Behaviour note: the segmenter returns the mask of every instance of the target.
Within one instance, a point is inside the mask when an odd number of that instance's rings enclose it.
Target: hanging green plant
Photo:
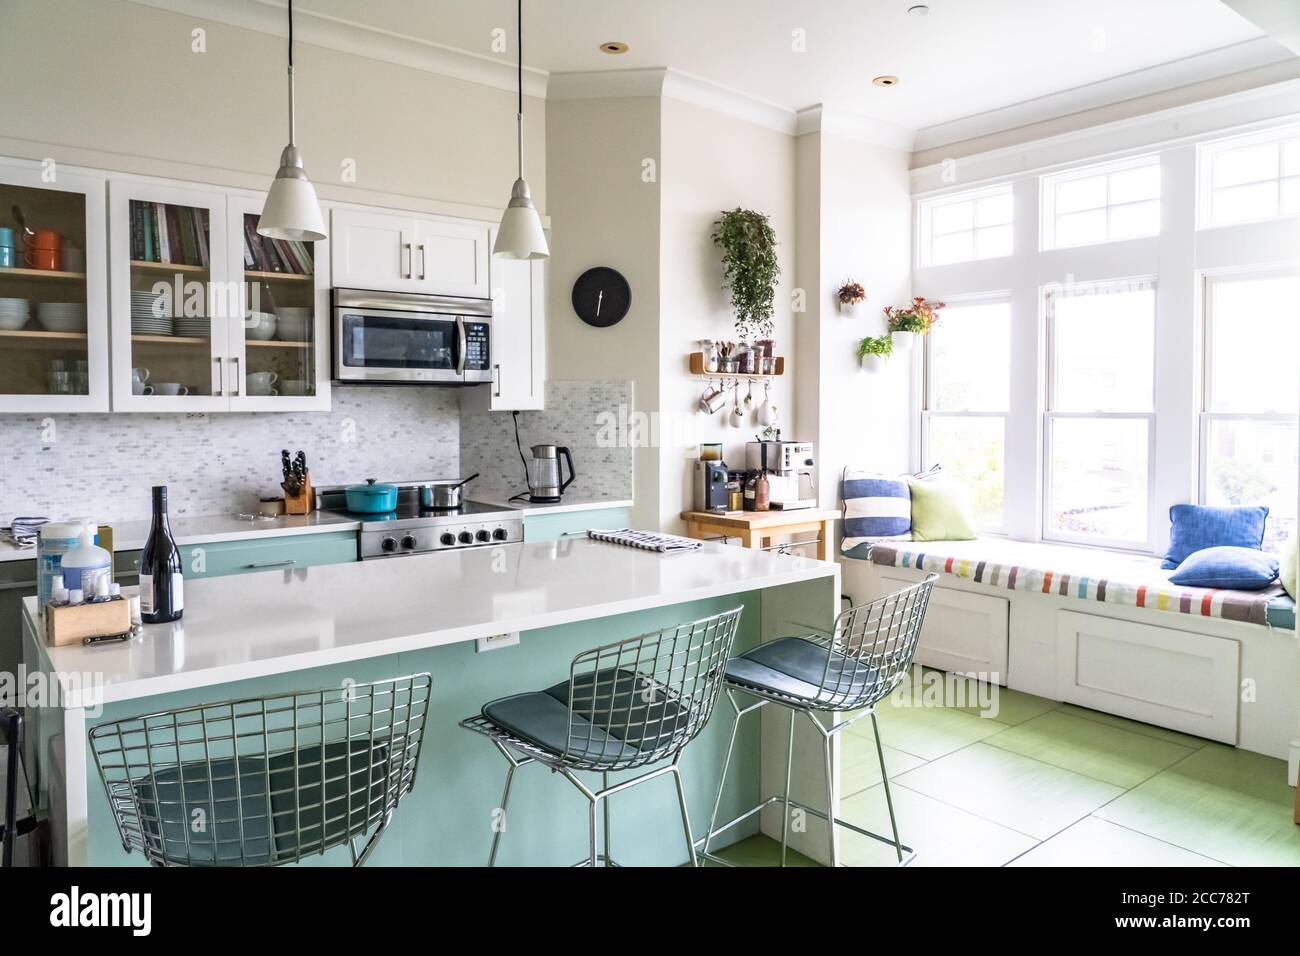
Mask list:
[[[738,208],[723,213],[714,224],[713,243],[722,249],[723,288],[730,290],[737,334],[743,339],[766,338],[773,334],[773,302],[780,271],[775,249],[776,239],[767,215],[750,210]]]

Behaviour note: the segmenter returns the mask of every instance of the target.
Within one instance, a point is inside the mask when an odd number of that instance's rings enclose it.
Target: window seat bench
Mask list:
[[[855,604],[874,599],[935,572],[940,573],[916,655],[920,664],[978,676],[1006,687],[1226,743],[1289,760],[1293,783],[1300,754],[1296,747],[1297,649],[1294,602],[1278,587],[1256,592],[1188,588],[1171,584],[1158,558],[1096,549],[988,538],[960,542],[883,540],[841,556],[843,590]]]

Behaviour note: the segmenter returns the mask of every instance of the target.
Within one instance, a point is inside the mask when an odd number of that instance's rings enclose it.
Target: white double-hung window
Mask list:
[[[1267,505],[1270,511],[1265,533],[1264,550],[1278,550],[1286,537],[1295,534],[1297,518],[1297,475],[1300,468],[1300,319],[1296,303],[1300,301],[1300,272],[1258,271],[1205,277],[1203,295],[1205,314],[1205,370],[1201,424],[1200,500],[1209,505]]]
[[[927,338],[922,423],[922,456],[925,467],[939,465],[960,481],[970,495],[977,522],[984,530],[999,531],[1004,529],[1005,448],[1010,399],[1011,312],[1009,295],[997,294],[949,300],[939,322]]]
[[[1043,291],[1043,309],[1046,321],[1046,384],[1044,433],[1044,538],[1141,550],[1151,548],[1150,502],[1154,444],[1155,284],[1151,277],[1049,287]]]
[[[1040,245],[1045,250],[1080,246],[1158,235],[1161,223],[1161,169],[1158,155],[1147,155],[1112,163],[1084,167],[1041,177],[1040,185]]]

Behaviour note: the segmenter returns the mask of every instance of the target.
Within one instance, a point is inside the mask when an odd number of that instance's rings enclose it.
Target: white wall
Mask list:
[[[822,130],[799,137],[800,284],[806,284],[809,311],[799,319],[799,433],[818,443],[820,503],[834,507],[839,501],[839,477],[846,465],[896,473],[911,465],[915,357],[911,354],[892,356],[884,372],[873,375],[861,372],[855,349],[862,336],[884,334],[883,306],[907,303],[912,291],[910,239],[909,153]],[[840,313],[833,294],[839,285],[850,277],[864,285],[869,299],[851,316]],[[816,250],[816,266],[801,259],[808,243]]]
[[[796,348],[791,298],[796,272],[795,140],[792,136],[672,99],[662,100],[660,281],[660,393],[661,431],[659,525],[666,530],[681,530],[680,512],[693,506],[691,479],[700,441],[722,441],[725,461],[734,468],[744,468],[746,442],[754,440],[760,428],[755,414],[764,390],[753,390],[754,407],[740,430],[729,425],[730,408],[711,417],[694,410],[705,383],[688,372],[688,353],[699,350],[700,338],[738,341],[728,292],[722,288],[721,250],[712,243],[713,225],[722,211],[742,207],[767,214],[776,236],[781,277],[774,298],[774,336],[777,354],[786,356],[788,372],[772,386],[770,399],[778,408],[784,438],[799,439],[793,407]]]
[[[656,96],[623,99],[586,99],[552,102],[547,113],[548,187],[552,205],[551,258],[548,263],[548,375],[551,380],[599,379],[632,381],[633,389],[629,426],[634,412],[649,415],[659,409],[660,237],[660,185],[657,178],[647,181],[642,174],[644,160],[660,161],[660,101]],[[631,290],[630,312],[617,326],[593,329],[578,319],[571,306],[572,284],[583,271],[598,265],[614,267],[628,279]],[[634,524],[651,528],[658,524],[659,473],[657,448],[643,445],[634,448]]]

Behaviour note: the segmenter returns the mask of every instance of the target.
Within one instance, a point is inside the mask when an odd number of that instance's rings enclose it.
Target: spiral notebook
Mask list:
[[[675,554],[699,550],[702,546],[702,541],[654,532],[640,531],[626,528],[615,530],[589,529],[588,534],[591,539],[663,554]]]

